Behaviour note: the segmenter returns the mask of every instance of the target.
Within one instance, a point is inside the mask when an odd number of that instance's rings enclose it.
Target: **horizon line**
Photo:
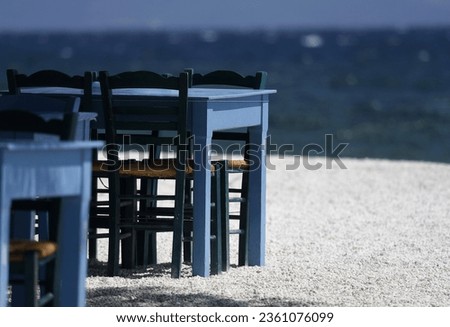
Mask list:
[[[209,31],[222,32],[240,32],[244,33],[255,32],[267,32],[312,31],[319,31],[323,32],[330,31],[375,31],[392,30],[401,31],[416,30],[439,29],[446,29],[450,28],[450,23],[435,23],[433,24],[411,24],[406,26],[392,25],[385,24],[385,25],[348,26],[338,25],[333,26],[331,25],[303,26],[299,25],[295,26],[249,27],[233,27],[217,26],[169,27],[147,27],[143,26],[127,27],[68,28],[22,28],[18,29],[12,28],[0,28],[0,33],[19,34],[59,33],[77,34],[90,33],[100,33],[153,32],[184,33]]]

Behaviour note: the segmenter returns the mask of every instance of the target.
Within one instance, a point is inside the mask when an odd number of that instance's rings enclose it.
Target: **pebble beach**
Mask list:
[[[89,266],[87,282],[87,305],[93,307],[217,306],[364,306],[450,306],[450,165],[430,162],[343,158],[344,169],[334,162],[328,170],[324,157],[309,159],[321,169],[311,170],[302,164],[292,165],[300,157],[286,157],[282,158],[268,157],[267,174],[267,224],[266,265],[262,267],[237,267],[237,238],[231,237],[231,268],[228,272],[206,278],[192,277],[190,266],[184,266],[182,279],[170,279],[170,233],[159,236],[159,264],[130,270],[122,269],[119,276],[107,278],[105,266],[107,249],[105,242],[100,244],[99,262]]]

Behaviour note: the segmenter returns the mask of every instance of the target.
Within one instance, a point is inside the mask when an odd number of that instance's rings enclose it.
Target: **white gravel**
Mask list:
[[[347,169],[340,169],[335,163],[332,169],[325,169],[325,159],[315,159],[314,163],[324,164],[321,169],[312,171],[301,166],[294,170],[286,170],[294,161],[293,156],[282,159],[270,158],[271,168],[267,172],[267,250],[266,267],[232,267],[229,272],[208,278],[190,277],[190,267],[185,266],[182,279],[170,279],[170,235],[161,235],[160,264],[131,271],[123,269],[119,277],[105,277],[105,262],[90,266],[87,281],[87,306],[450,306],[450,165],[422,162],[342,159]],[[99,259],[105,261],[106,246],[102,243]],[[233,236],[232,241],[234,250],[238,241]],[[233,250],[232,264],[236,262],[236,254]]]

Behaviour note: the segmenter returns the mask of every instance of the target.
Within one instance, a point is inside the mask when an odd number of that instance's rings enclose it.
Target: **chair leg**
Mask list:
[[[243,200],[240,205],[240,211],[239,228],[241,232],[239,236],[238,266],[244,266],[248,265],[248,223],[249,218],[248,209],[248,182],[249,184],[248,172],[242,172],[242,178],[241,197]]]
[[[130,237],[124,237],[122,240],[122,267],[127,269],[131,269],[135,268],[136,264],[136,250],[136,243],[137,234],[135,230],[131,229],[125,229],[118,231],[118,237],[120,238],[121,234],[130,234]],[[121,183],[121,194],[136,194],[137,188],[136,187],[137,180],[134,178],[122,178],[123,183]],[[136,219],[137,205],[137,201],[133,200],[131,205],[128,205],[120,209],[121,217],[133,217],[133,219]]]
[[[192,261],[192,242],[184,242],[183,245],[183,261],[186,263],[191,263]],[[188,180],[187,182],[186,180],[185,191],[185,206],[192,206],[192,198],[191,189],[192,185],[190,180]],[[192,231],[188,230],[187,229],[184,233],[184,238],[187,239],[192,239]]]
[[[55,282],[56,281],[55,276],[55,261],[54,259],[43,266],[40,270],[41,270],[43,274],[39,274],[39,278],[43,280],[41,287],[41,298],[39,302],[39,306],[54,306],[54,302]],[[47,298],[49,300],[44,300]]]
[[[180,171],[177,173],[175,191],[176,197],[175,202],[174,229],[173,233],[172,252],[171,274],[172,278],[178,278],[181,276],[182,260],[183,227],[184,225],[184,208],[185,178],[185,173]]]
[[[97,259],[97,228],[89,228],[88,251],[88,256],[89,260],[93,260]],[[91,194],[90,213],[90,217],[96,217],[96,212],[98,200],[98,190],[97,192],[98,184],[98,178],[95,176],[93,176],[91,186]],[[96,156],[96,150],[95,153]]]
[[[182,257],[182,231],[183,219],[182,215],[177,215],[174,220],[174,226],[173,239],[172,252],[171,275],[172,278],[180,278],[181,274],[182,262],[181,255]]]
[[[136,254],[137,256],[137,264],[145,266],[157,263],[157,233],[148,231],[138,231],[136,240],[137,244]],[[141,195],[158,195],[158,179],[141,179],[140,184],[140,189]],[[150,162],[155,158],[159,158],[161,153],[161,147],[153,145],[149,145],[148,149],[149,153],[148,159]],[[157,200],[147,200],[139,201],[139,210],[143,211],[147,208],[153,208],[157,206]],[[159,131],[153,131],[152,135],[156,138],[159,134]]]
[[[222,190],[220,188],[221,185],[220,182],[221,171],[223,163],[219,162],[215,164],[215,170],[214,174],[212,178],[211,187],[212,190],[211,195],[211,201],[213,205],[211,207],[211,235],[213,235],[212,243],[211,248],[211,274],[219,274],[222,270],[222,237],[221,230],[222,226],[221,221],[221,204],[220,195]]]
[[[23,255],[23,261],[10,263],[10,271],[12,275],[12,280],[10,279],[12,293],[11,296],[11,306],[16,307],[27,307],[50,306],[54,306],[56,285],[55,270],[55,254],[40,260],[36,251],[26,251]]]
[[[157,264],[157,237],[156,233],[151,232],[147,231],[137,231],[136,236],[136,264],[146,266],[150,264]],[[154,180],[141,179],[140,191],[141,195],[156,195],[157,193],[158,182],[155,178]],[[147,208],[152,208],[156,206],[156,201],[142,200],[139,203],[139,210],[143,211]]]
[[[110,179],[109,192],[109,205],[110,209],[109,216],[110,217],[109,224],[109,233],[108,256],[108,267],[107,271],[109,276],[116,276],[119,271],[119,260],[120,238],[120,230],[119,226],[120,212],[120,204],[118,199],[114,195],[115,192],[119,192],[119,184],[116,179],[113,184]]]
[[[24,306],[30,307],[34,307],[38,306],[37,294],[38,276],[38,256],[37,252],[28,252],[25,254],[24,267],[24,283],[25,299]]]
[[[110,230],[108,249],[108,276],[114,276],[118,275],[119,269],[119,250],[120,246],[119,233],[118,227],[114,226],[111,226],[109,230]]]
[[[137,238],[138,250],[141,245],[143,252],[142,261],[138,261],[138,264],[142,264],[144,266],[151,264],[157,264],[157,240],[156,236],[157,233],[149,231],[138,231]]]
[[[192,242],[188,241],[190,242],[185,241],[184,243],[183,241],[183,262],[186,263],[191,263],[192,261]],[[189,231],[184,231],[184,235],[183,237],[185,240],[190,239],[192,239],[192,231],[188,230]]]
[[[89,231],[88,250],[88,256],[89,260],[95,260],[97,257],[97,229],[93,228],[90,228]]]
[[[229,185],[229,179],[227,164],[225,163],[220,175],[220,192],[219,201],[220,205],[221,225],[221,240],[222,244],[221,248],[222,252],[222,271],[228,271],[230,266],[230,248],[229,237],[230,233],[229,218],[229,191],[228,193]]]

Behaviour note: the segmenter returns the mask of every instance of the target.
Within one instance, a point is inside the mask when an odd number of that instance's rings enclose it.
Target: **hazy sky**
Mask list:
[[[22,0],[0,0],[0,30],[32,30],[63,29],[75,30],[148,28],[173,29],[201,28],[320,27],[397,27],[450,25],[450,0],[190,0]]]

